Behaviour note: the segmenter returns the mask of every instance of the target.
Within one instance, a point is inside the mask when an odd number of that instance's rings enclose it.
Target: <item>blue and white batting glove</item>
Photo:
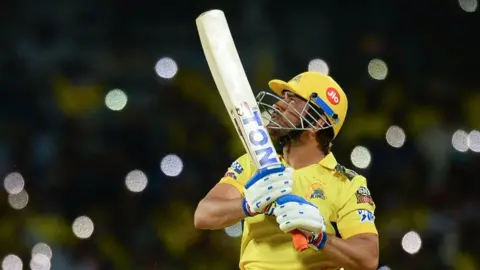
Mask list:
[[[316,206],[300,196],[290,194],[281,197],[276,200],[276,205],[274,209],[274,214],[281,230],[286,233],[290,232],[293,230],[297,229],[303,233],[308,238],[310,247],[316,250],[322,249],[326,243],[327,237],[325,230],[325,222],[320,211]]]
[[[243,204],[243,210],[247,216],[252,216],[261,213],[265,213],[269,211],[272,203],[281,196],[291,193],[293,182],[293,168],[287,168],[282,164],[269,167],[258,170],[256,174],[246,183],[244,192],[245,196]]]

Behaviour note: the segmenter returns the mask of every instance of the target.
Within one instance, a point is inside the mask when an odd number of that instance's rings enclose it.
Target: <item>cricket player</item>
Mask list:
[[[378,235],[374,220],[375,205],[364,177],[339,164],[331,151],[332,140],[337,136],[345,120],[348,106],[347,97],[339,85],[329,76],[314,72],[305,72],[286,82],[279,80],[270,80],[269,85],[274,94],[263,92],[256,96],[259,106],[265,108],[268,113],[265,122],[272,140],[278,147],[283,166],[263,169],[256,171],[248,155],[243,155],[234,162],[223,177],[199,203],[195,213],[195,226],[200,229],[221,229],[242,221],[243,227],[239,269],[256,270],[326,270],[343,268],[347,270],[377,270],[379,256]],[[309,249],[299,253],[294,247],[289,232],[298,229],[308,238]],[[275,97],[274,103],[265,102],[267,97]]]

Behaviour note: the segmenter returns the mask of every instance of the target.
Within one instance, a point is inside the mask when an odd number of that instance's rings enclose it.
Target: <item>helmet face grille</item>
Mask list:
[[[301,108],[296,108],[279,96],[263,91],[258,94],[256,98],[257,102],[262,113],[262,117],[266,126],[271,129],[298,130],[320,130],[330,128],[335,124],[335,119],[331,119],[317,103],[314,98],[306,101],[305,105]],[[285,113],[287,110],[289,114],[293,114],[299,119],[294,124],[293,120],[289,119]],[[282,112],[279,108],[279,103],[284,103],[282,104],[288,108]]]

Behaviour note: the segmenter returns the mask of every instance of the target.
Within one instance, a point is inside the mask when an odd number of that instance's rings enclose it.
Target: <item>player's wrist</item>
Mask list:
[[[327,240],[328,236],[326,232],[322,232],[312,239],[310,241],[310,246],[316,250],[321,250],[325,247]]]

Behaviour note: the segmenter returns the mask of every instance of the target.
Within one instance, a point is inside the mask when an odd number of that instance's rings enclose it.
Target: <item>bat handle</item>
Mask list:
[[[291,232],[293,243],[297,251],[301,252],[307,249],[308,249],[308,241],[306,237],[298,230],[295,230]]]

